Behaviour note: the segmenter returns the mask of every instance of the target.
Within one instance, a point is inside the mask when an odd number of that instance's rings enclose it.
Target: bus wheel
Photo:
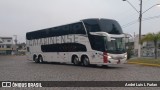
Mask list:
[[[43,63],[43,58],[44,57],[40,56],[39,55],[38,60],[40,63]]]
[[[83,56],[82,59],[82,65],[85,66],[89,66],[90,62],[89,64],[89,58],[87,56]]]
[[[35,56],[34,54],[33,59],[35,62],[35,63],[39,63],[39,61],[36,55]]]
[[[34,63],[39,63],[39,59],[37,58],[36,57],[34,61],[36,62]]]
[[[79,60],[77,56],[73,56],[72,61],[73,59],[73,64],[75,65],[79,65]]]

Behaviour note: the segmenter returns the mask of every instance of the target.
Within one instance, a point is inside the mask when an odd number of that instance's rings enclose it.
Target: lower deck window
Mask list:
[[[82,52],[87,51],[86,46],[78,43],[66,43],[62,44],[56,44],[46,45],[42,45],[41,48],[42,52]]]

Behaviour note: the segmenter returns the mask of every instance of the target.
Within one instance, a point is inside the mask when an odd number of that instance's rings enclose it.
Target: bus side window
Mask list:
[[[76,23],[70,24],[70,33],[73,34],[86,34],[85,30],[83,26],[82,22],[80,22]]]
[[[27,48],[27,52],[30,52],[30,50],[28,46]]]

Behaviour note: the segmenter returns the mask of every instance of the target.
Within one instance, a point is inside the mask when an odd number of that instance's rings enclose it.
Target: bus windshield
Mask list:
[[[109,41],[105,40],[106,44],[105,47],[106,45],[106,49],[108,53],[119,54],[125,53],[126,52],[125,43],[125,38],[111,38],[111,41]]]
[[[114,38],[113,37],[111,41],[108,41],[107,37],[106,36],[102,36],[97,34],[97,36],[95,33],[95,35],[92,33],[101,32],[105,32],[112,35],[115,34],[113,35],[118,35],[123,34],[123,33],[122,29],[117,21],[109,19],[85,19],[87,20],[83,20],[85,26],[88,34],[89,40],[91,44],[92,49],[94,50],[101,51],[107,51],[109,53],[117,54],[121,54],[126,52],[125,45],[125,38],[120,37]]]
[[[115,54],[121,54],[126,52],[125,43],[125,38],[120,37],[122,38],[111,38],[111,41],[108,41],[107,37],[105,36],[91,35],[90,38],[91,46],[93,50],[102,51],[103,52],[107,51],[108,53]]]

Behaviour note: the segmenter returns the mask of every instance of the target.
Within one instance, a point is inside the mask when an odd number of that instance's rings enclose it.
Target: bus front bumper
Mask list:
[[[108,59],[108,62],[107,63],[101,62],[95,62],[89,64],[96,64],[103,65],[107,65],[118,64],[122,64],[127,63],[127,58],[123,58],[125,59],[114,60],[116,59]]]

